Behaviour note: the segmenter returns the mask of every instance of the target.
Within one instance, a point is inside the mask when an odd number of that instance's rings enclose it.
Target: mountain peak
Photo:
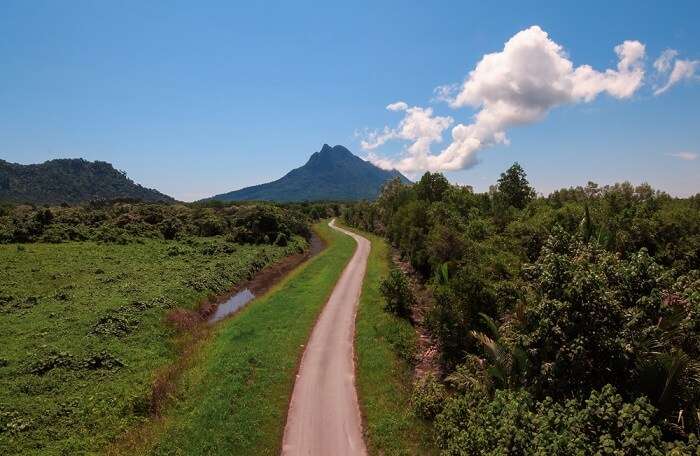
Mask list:
[[[224,201],[247,200],[268,200],[279,201],[350,200],[375,199],[385,182],[398,176],[405,183],[411,182],[397,171],[387,171],[379,168],[355,155],[344,146],[323,144],[321,150],[312,154],[306,164],[291,171],[276,181],[247,188],[212,197]]]
[[[348,149],[341,145],[336,145],[332,147],[327,144],[324,144],[318,154],[323,155],[353,155]]]
[[[320,151],[312,154],[305,166],[310,166],[314,167],[323,166],[336,166],[344,162],[356,160],[361,160],[360,158],[351,153],[348,149],[341,145],[337,145],[332,147],[327,144],[324,144]]]

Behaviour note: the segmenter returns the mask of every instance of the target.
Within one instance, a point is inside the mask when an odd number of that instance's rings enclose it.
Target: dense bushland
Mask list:
[[[243,243],[286,245],[294,235],[310,238],[309,221],[328,216],[334,209],[321,205],[286,208],[264,203],[235,205],[160,204],[129,201],[114,201],[110,202],[93,202],[85,205],[44,207],[25,205],[0,207],[0,243],[59,242],[92,240],[100,242],[124,244],[148,238],[152,239],[179,240],[189,237],[225,236],[230,242]]]
[[[420,381],[413,400],[422,415],[435,420],[438,443],[446,454],[640,454],[695,454],[700,424],[700,196],[676,199],[647,185],[633,186],[627,183],[601,187],[595,184],[560,190],[546,197],[536,196],[518,163],[506,171],[488,193],[477,194],[468,187],[450,185],[442,175],[427,173],[412,186],[389,182],[376,202],[350,205],[343,215],[350,225],[385,235],[427,282],[434,298],[429,311],[428,326],[441,347],[445,379]],[[388,308],[395,309],[402,279],[393,276],[385,285]]]
[[[298,205],[286,208],[261,203],[236,205],[162,204],[128,201],[114,201],[75,206],[44,207],[25,205],[0,207],[0,386],[0,454],[95,454],[126,431],[145,422],[171,400],[176,370],[185,358],[180,355],[192,352],[197,336],[181,332],[204,319],[217,297],[249,279],[265,266],[307,249],[311,219],[335,212],[332,205]],[[297,360],[298,347],[289,359]]]

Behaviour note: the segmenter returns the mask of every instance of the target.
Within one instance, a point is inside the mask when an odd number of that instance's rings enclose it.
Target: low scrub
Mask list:
[[[125,243],[96,241],[50,243],[38,242],[14,245],[0,245],[1,284],[0,297],[0,445],[1,454],[96,454],[128,429],[141,423],[153,412],[153,383],[158,371],[178,358],[183,336],[165,320],[178,309],[189,315],[195,315],[198,304],[239,284],[267,265],[306,248],[307,240],[293,235],[287,246],[238,244],[227,241],[221,236],[209,237],[187,236],[177,240],[142,237],[135,243],[129,215],[120,221],[125,224],[115,232],[130,239]],[[62,208],[50,222],[57,223],[74,212],[81,216],[71,222],[99,226],[105,219],[97,208],[84,212],[74,208]],[[137,211],[145,223],[157,223],[160,206],[152,212],[139,212],[145,206],[129,204],[109,206],[109,210],[123,209],[127,215]]]

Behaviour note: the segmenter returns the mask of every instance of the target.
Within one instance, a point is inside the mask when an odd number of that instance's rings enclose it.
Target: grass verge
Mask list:
[[[231,319],[224,322],[214,329],[208,342],[201,347],[191,367],[184,372],[178,386],[178,399],[164,411],[163,418],[147,431],[144,440],[125,441],[111,449],[112,453],[169,454],[198,455],[202,454],[279,455],[288,406],[298,365],[303,349],[319,313],[355,249],[355,243],[350,237],[332,230],[323,223],[315,227],[327,243],[327,249],[301,266],[265,295],[257,299]]]
[[[407,361],[415,347],[417,335],[414,329],[407,320],[398,318],[384,311],[382,298],[379,290],[381,282],[388,274],[390,267],[390,255],[388,246],[384,238],[343,226],[368,238],[372,245],[356,320],[355,348],[356,364],[356,380],[363,421],[365,437],[370,455],[429,455],[438,453],[433,444],[432,431],[429,424],[415,415],[410,404],[412,381],[412,368]]]

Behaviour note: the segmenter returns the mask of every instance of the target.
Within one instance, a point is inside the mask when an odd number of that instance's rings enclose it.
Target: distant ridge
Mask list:
[[[38,164],[23,165],[0,160],[0,202],[41,204],[80,203],[95,200],[107,200],[121,198],[137,199],[145,201],[174,201],[174,199],[153,189],[146,188],[135,183],[122,172],[117,170],[110,163],[99,161],[92,162],[82,159],[57,159]]]
[[[331,147],[325,143],[320,151],[312,154],[306,164],[291,171],[278,180],[214,196],[208,199],[224,201],[239,201],[262,200],[281,202],[329,200],[339,201],[362,200],[371,200],[377,197],[382,187],[387,181],[397,177],[406,183],[411,182],[397,170],[386,171],[354,155],[346,148],[340,145]]]

